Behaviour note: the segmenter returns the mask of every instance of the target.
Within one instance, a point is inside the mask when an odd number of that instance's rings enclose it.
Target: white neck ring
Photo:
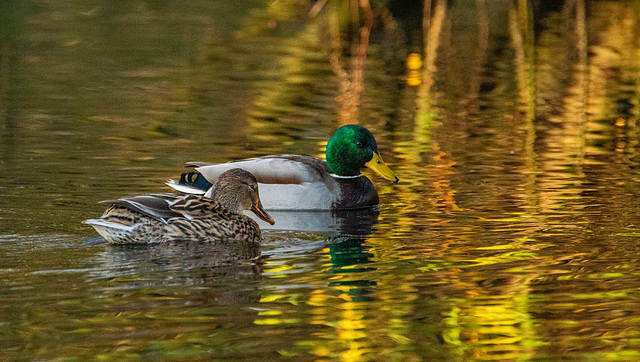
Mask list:
[[[354,176],[344,176],[338,175],[331,173],[330,172],[330,176],[334,177],[335,178],[346,179],[350,179],[362,177],[365,176],[362,174]]]

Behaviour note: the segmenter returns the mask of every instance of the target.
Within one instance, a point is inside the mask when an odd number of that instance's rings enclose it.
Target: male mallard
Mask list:
[[[260,183],[262,199],[267,210],[325,210],[354,209],[374,206],[379,204],[378,194],[371,181],[360,172],[362,168],[367,167],[386,179],[397,182],[398,178],[384,163],[378,151],[375,138],[366,128],[356,125],[346,125],[337,130],[328,142],[326,150],[326,162],[316,157],[293,155],[276,155],[219,164],[192,162],[188,164],[198,166],[195,173],[183,173],[179,182],[170,180],[167,184],[176,190],[187,193],[204,194],[222,173],[231,168],[241,168],[252,173]]]
[[[252,174],[239,168],[235,168],[222,173],[215,183],[211,198],[198,195],[152,194],[121,198],[117,200],[101,201],[110,205],[100,219],[85,219],[84,223],[93,226],[98,233],[110,243],[152,243],[175,240],[233,239],[248,241],[258,241],[261,237],[261,231],[256,222],[242,213],[246,210],[251,210],[261,219],[272,224],[275,223],[264,210],[259,197],[257,180]]]

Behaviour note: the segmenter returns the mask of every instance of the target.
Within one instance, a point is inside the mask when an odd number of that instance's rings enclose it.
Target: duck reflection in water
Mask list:
[[[366,237],[373,232],[373,227],[377,223],[379,214],[378,208],[373,210],[364,210],[342,211],[337,215],[339,228],[341,233],[328,239],[332,267],[329,273],[345,275],[343,279],[329,282],[329,286],[349,287],[348,294],[353,302],[363,302],[373,300],[369,296],[372,292],[371,288],[377,285],[376,281],[367,279],[358,279],[353,277],[357,275],[367,275],[366,272],[377,270],[370,265],[372,254],[367,251]]]
[[[371,254],[367,252],[366,236],[372,233],[374,225],[377,223],[379,212],[376,208],[363,210],[335,211],[329,213],[335,234],[320,242],[313,242],[292,236],[284,240],[277,240],[283,235],[266,233],[266,238],[262,244],[230,240],[222,241],[207,241],[169,242],[157,244],[132,244],[128,245],[108,244],[105,250],[96,256],[99,267],[89,274],[91,279],[113,279],[114,283],[121,283],[115,289],[134,289],[154,287],[189,286],[205,286],[218,285],[222,287],[207,293],[212,303],[235,304],[253,303],[260,300],[260,288],[236,288],[238,280],[258,280],[262,278],[263,266],[269,259],[277,259],[292,253],[302,253],[306,254],[328,247],[332,265],[330,273],[335,274],[356,273],[376,269],[364,266],[370,263]],[[368,287],[376,285],[376,281],[364,280],[348,280],[331,281],[330,286],[353,286],[349,294],[358,295],[358,300],[363,301],[369,293]]]
[[[179,287],[219,285],[223,288],[212,289],[207,292],[203,291],[212,304],[242,304],[256,302],[260,298],[256,289],[246,289],[233,287],[239,279],[250,280],[259,279],[262,272],[263,260],[261,256],[259,244],[228,240],[226,241],[207,241],[169,242],[158,244],[133,244],[126,245],[108,244],[105,250],[97,255],[94,264],[99,266],[89,276],[93,279],[112,279],[115,290],[131,290],[155,287]]]

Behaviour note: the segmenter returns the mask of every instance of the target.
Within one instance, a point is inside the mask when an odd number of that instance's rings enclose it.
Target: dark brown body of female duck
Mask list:
[[[273,221],[264,210],[260,201],[257,182],[251,173],[240,169],[233,169],[226,172],[216,181],[210,198],[198,195],[152,194],[121,198],[116,200],[102,201],[110,205],[100,219],[91,219],[84,222],[94,227],[98,233],[111,243],[123,244],[130,243],[155,243],[168,241],[185,240],[230,239],[249,241],[257,241],[261,239],[261,232],[256,222],[242,213],[246,210],[250,210],[263,220],[273,224]]]

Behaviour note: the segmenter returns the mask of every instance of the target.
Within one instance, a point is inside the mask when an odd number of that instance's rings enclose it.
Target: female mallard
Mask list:
[[[398,178],[384,163],[378,151],[375,138],[366,128],[356,125],[347,125],[338,129],[328,142],[326,152],[326,162],[316,157],[293,155],[278,155],[218,164],[192,162],[188,164],[198,166],[195,172],[182,174],[180,181],[169,181],[168,185],[176,190],[187,193],[204,194],[223,172],[231,168],[241,168],[252,173],[260,183],[262,198],[266,209],[275,210],[325,210],[354,209],[374,206],[379,204],[378,194],[371,181],[361,173],[361,169],[368,167],[381,176],[391,181],[398,182]]]
[[[239,168],[235,168],[222,173],[216,181],[210,197],[196,195],[148,194],[101,202],[111,204],[100,218],[85,220],[84,223],[93,226],[98,233],[110,243],[153,243],[176,240],[232,239],[248,241],[258,241],[261,237],[261,231],[256,222],[243,214],[244,210],[251,210],[261,219],[272,224],[275,223],[264,210],[259,197],[257,180],[252,174]]]

